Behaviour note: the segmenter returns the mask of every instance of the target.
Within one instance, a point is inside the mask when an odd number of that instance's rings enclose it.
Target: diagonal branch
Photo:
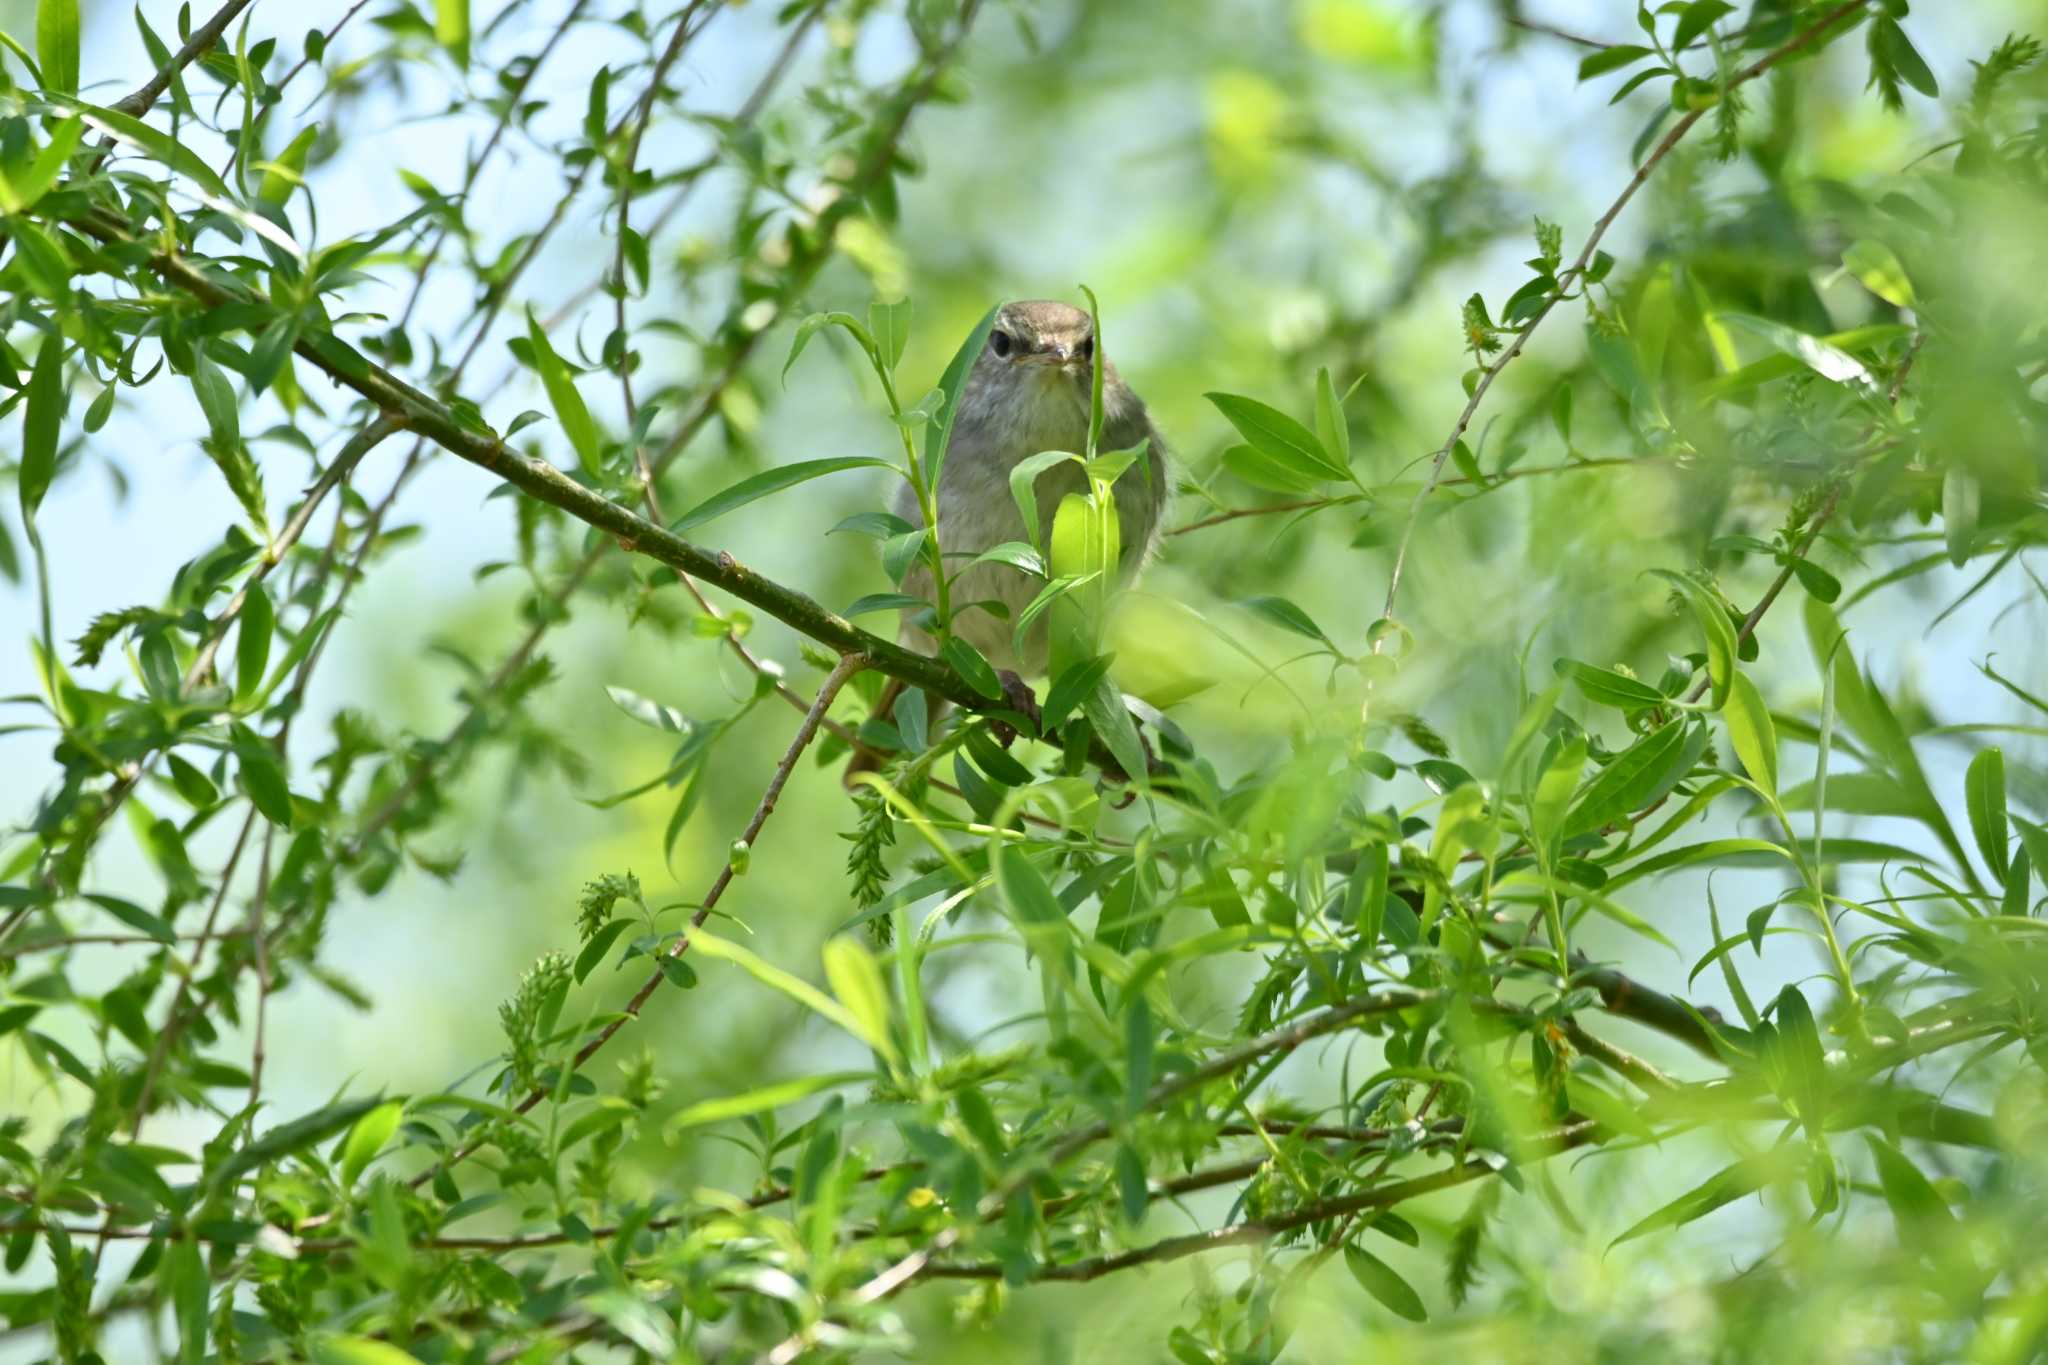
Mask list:
[[[139,88],[112,106],[115,111],[137,118],[150,110],[179,73],[214,45],[228,26],[254,0],[228,0],[221,9],[199,26],[166,66],[154,74]]]

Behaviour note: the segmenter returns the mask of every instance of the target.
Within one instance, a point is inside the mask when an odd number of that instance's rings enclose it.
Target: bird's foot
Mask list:
[[[1031,732],[1036,735],[1042,731],[1042,713],[1033,690],[1014,670],[999,670],[999,679],[1007,705],[1030,722]],[[1007,749],[1017,736],[1017,728],[997,719],[991,726],[995,738]]]

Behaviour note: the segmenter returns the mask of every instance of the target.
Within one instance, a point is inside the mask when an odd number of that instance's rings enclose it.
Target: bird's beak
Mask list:
[[[1023,353],[1016,357],[1017,363],[1071,369],[1080,362],[1070,346],[1055,343],[1046,350]]]

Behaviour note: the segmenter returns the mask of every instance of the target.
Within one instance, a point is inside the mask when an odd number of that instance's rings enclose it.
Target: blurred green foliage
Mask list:
[[[42,0],[0,57],[0,467],[18,490],[0,544],[30,663],[1,734],[18,821],[0,834],[1,1357],[76,1360],[1306,1359],[2031,1361],[2048,1352],[2043,1203],[2048,700],[2036,552],[2048,455],[2048,90],[2035,6],[1911,13],[1904,0],[1688,0],[1559,25],[1514,0],[1038,4],[981,0],[353,5],[132,17],[153,81],[118,99],[96,35],[128,15]],[[944,543],[885,514],[900,477],[926,512],[963,377],[1000,298],[1084,295],[1175,449],[1173,529],[1159,562],[1039,689],[1042,739],[949,621],[962,604],[901,594],[910,564],[953,571]],[[1047,612],[1093,601],[1117,453],[1088,449],[1089,495],[1004,560],[1043,579]],[[129,479],[177,562],[152,578],[96,520]],[[935,662],[858,632],[908,612],[945,641]],[[843,791],[856,742],[881,766]]]

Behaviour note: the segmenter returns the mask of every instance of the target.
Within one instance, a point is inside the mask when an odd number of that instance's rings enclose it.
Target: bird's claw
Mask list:
[[[1003,669],[998,674],[1006,703],[1010,708],[1027,719],[1034,735],[1042,731],[1042,713],[1033,690],[1014,670]],[[992,724],[993,735],[1006,750],[1017,737],[1017,728],[997,719]]]

